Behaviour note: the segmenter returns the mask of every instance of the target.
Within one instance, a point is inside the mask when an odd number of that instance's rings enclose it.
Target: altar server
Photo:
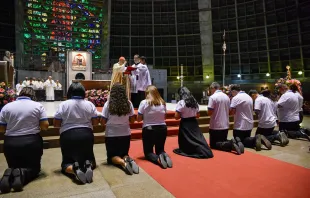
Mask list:
[[[269,151],[272,147],[270,141],[264,136],[258,133],[255,137],[251,137],[251,134],[253,127],[254,122],[253,117],[253,102],[251,97],[243,91],[241,91],[240,85],[234,84],[230,86],[231,93],[233,97],[232,97],[230,108],[231,108],[230,112],[234,117],[234,125],[233,136],[238,142],[241,141],[245,147],[251,148],[255,147],[256,151],[261,151],[262,142]],[[244,152],[242,148],[241,152]]]
[[[291,84],[293,85],[290,85],[290,90],[292,90],[295,95],[296,95],[298,99],[299,109],[299,123],[301,124],[303,120],[303,103],[304,99],[301,93],[301,92],[295,84]]]
[[[46,81],[45,81],[44,85],[46,92],[46,101],[54,101],[54,93],[55,85],[56,85],[54,81],[53,81],[51,76],[50,75]]]
[[[28,83],[29,85],[29,81],[28,77],[25,77],[25,80],[23,82],[24,87],[27,87]]]
[[[97,115],[96,107],[91,102],[84,100],[85,96],[85,88],[78,82],[73,82],[69,87],[67,95],[68,100],[61,103],[60,104],[54,118],[54,127],[60,127],[60,143],[62,155],[62,162],[61,167],[64,174],[69,175],[67,174],[75,175],[78,180],[84,185],[86,182],[91,183],[93,180],[93,173],[92,169],[96,168],[96,163],[93,148],[94,143],[93,126],[98,125],[99,121]]]
[[[10,192],[12,187],[16,191],[21,191],[25,185],[37,177],[41,169],[41,157],[43,154],[43,141],[40,135],[40,130],[47,130],[48,126],[49,126],[46,113],[44,108],[41,104],[34,101],[35,93],[33,89],[29,87],[24,87],[21,91],[17,100],[4,106],[0,114],[0,133],[5,133],[3,149],[4,149],[4,154],[9,168],[6,169],[0,182],[0,190],[2,193],[6,193]]]
[[[18,96],[20,92],[24,87],[23,83],[21,80],[16,86],[16,93]]]
[[[135,76],[136,76],[136,84],[137,98],[133,101],[135,105],[133,106],[136,108],[137,108],[141,101],[144,99],[145,95],[145,91],[147,87],[148,86],[152,84],[149,71],[146,62],[146,57],[142,56],[140,58],[140,64],[131,66],[137,69],[134,71],[132,71],[132,75]]]
[[[160,95],[156,87],[151,85],[146,88],[146,99],[142,101],[139,106],[138,113],[138,117],[137,121],[139,122],[143,120],[142,138],[143,144],[143,148],[144,154],[146,159],[154,163],[160,165],[164,169],[168,168],[166,167],[172,168],[172,162],[170,158],[166,152],[164,148],[167,135],[167,127],[165,122],[166,108],[166,104]],[[155,154],[153,150],[155,146]]]
[[[211,116],[210,123],[210,128],[209,132],[210,136],[210,144],[211,148],[229,152],[235,150],[238,155],[242,154],[243,145],[242,142],[237,142],[233,137],[231,140],[227,140],[227,138],[229,127],[229,119],[230,101],[229,97],[224,93],[220,90],[220,86],[217,82],[213,82],[210,87],[211,95],[209,99],[208,108],[208,115]]]
[[[36,88],[36,90],[40,90],[44,89],[44,84],[40,78],[38,78],[38,80],[35,86]]]
[[[179,148],[173,150],[174,153],[184,156],[188,157],[197,158],[212,158],[213,154],[208,144],[199,127],[196,117],[199,117],[199,106],[196,100],[189,91],[186,87],[181,87],[178,92],[181,100],[177,103],[175,115],[175,119],[181,119],[178,136],[178,140]]]
[[[59,82],[59,80],[56,80],[55,86],[55,90],[62,90],[62,86]]]
[[[263,95],[270,95],[265,91],[263,92],[264,94],[259,95],[257,91],[255,90],[250,90],[249,94],[252,99],[253,99],[254,103],[254,110],[255,112],[258,116],[258,127],[256,131],[256,135],[260,134],[264,136],[272,143],[276,142],[274,141],[279,141],[280,145],[283,146],[287,145],[289,142],[284,132],[277,132],[275,135],[273,132],[276,125],[277,127],[277,117],[275,114],[273,101]]]
[[[127,174],[132,175],[133,173],[138,174],[139,172],[139,168],[133,159],[129,157],[128,151],[129,153],[131,133],[129,123],[135,123],[135,116],[134,109],[131,102],[128,99],[126,92],[125,86],[124,86],[116,82],[111,89],[110,96],[109,100],[105,104],[103,108],[102,114],[103,118],[101,120],[102,125],[106,125],[105,138],[105,142],[107,154],[107,158],[108,164],[113,164],[122,167]]]

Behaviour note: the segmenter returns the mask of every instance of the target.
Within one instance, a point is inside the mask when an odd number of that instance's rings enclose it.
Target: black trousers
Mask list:
[[[233,133],[234,138],[239,137],[244,146],[248,148],[252,148],[256,146],[256,137],[251,137],[251,131],[253,130],[235,130],[234,128]]]
[[[32,134],[34,135],[14,136],[4,136],[4,154],[9,168],[20,168],[24,174],[24,185],[35,179],[38,175],[41,169],[41,158],[43,154],[43,141],[42,137],[38,134]]]
[[[131,101],[134,107],[134,108],[138,108],[140,104],[141,101],[145,99],[145,91],[138,91],[138,93],[131,93]]]
[[[287,131],[286,134],[289,138],[298,138],[300,135],[300,131],[299,133],[300,127],[300,121],[295,121],[297,122],[279,122],[279,130],[281,131],[285,130]]]
[[[210,147],[213,149],[215,149],[229,152],[230,151],[232,150],[232,145],[231,141],[228,141],[227,138],[228,133],[228,129],[226,130],[214,130],[210,129],[209,131],[210,137],[209,135]]]
[[[268,140],[269,141],[272,143],[276,140],[277,140],[277,135],[278,137],[277,132],[275,135],[274,132],[274,127],[272,128],[262,128],[258,127],[256,131],[256,134],[254,135],[260,134],[266,137]]]
[[[94,137],[93,132],[91,128],[74,128],[63,132],[60,136],[60,143],[62,155],[62,161],[61,168],[62,166],[62,171],[65,171],[67,167],[71,165],[76,162],[78,162],[81,167],[83,167],[86,160],[89,160],[92,164],[92,168],[96,168],[96,163],[93,150],[94,141]]]
[[[300,122],[298,123],[302,123],[303,121],[303,111],[300,111],[299,114]]]
[[[131,136],[129,135],[127,136],[121,136],[109,137],[105,137],[105,142],[107,154],[107,160],[108,164],[112,164],[112,158],[117,156],[121,158],[122,158],[129,155],[130,144]]]
[[[156,126],[152,126],[144,127],[142,131],[143,150],[146,159],[156,164],[158,160],[160,154],[165,153],[164,148],[167,135],[167,126],[165,125],[154,125]],[[155,154],[154,151],[154,146],[155,148]]]

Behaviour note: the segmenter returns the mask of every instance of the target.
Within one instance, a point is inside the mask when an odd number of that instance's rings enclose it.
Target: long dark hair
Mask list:
[[[83,85],[79,82],[73,82],[70,86],[67,93],[67,99],[71,99],[73,96],[78,97],[84,99],[85,97],[85,89]]]
[[[110,92],[109,107],[109,111],[111,115],[125,116],[125,115],[129,114],[131,110],[130,107],[130,103],[127,96],[125,86],[122,85],[118,83],[117,83],[113,85]]]
[[[198,104],[196,100],[188,89],[189,88],[184,87],[180,87],[182,88],[179,88],[178,93],[180,96],[181,100],[184,100],[185,102],[186,107],[191,108],[198,108]]]
[[[35,93],[34,89],[31,87],[25,87],[20,91],[19,96],[20,97],[25,96],[23,97],[28,97],[32,100],[34,101],[36,100]]]

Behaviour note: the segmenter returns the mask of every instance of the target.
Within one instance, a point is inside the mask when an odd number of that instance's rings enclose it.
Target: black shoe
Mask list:
[[[261,141],[264,146],[269,150],[271,150],[272,149],[272,145],[270,141],[263,135],[261,135]]]
[[[85,171],[86,169],[85,173],[86,179],[88,183],[92,183],[93,181],[93,174],[92,165],[90,161],[88,160],[86,160],[85,165]]]
[[[129,175],[133,175],[133,171],[131,166],[130,163],[125,161],[125,166],[123,167],[125,172]]]
[[[231,140],[232,146],[232,150],[237,152],[238,155],[241,155],[241,153],[242,155],[241,150],[238,145],[235,139],[233,137]]]
[[[282,147],[288,145],[289,141],[289,140],[285,132],[280,131],[277,135],[278,137],[277,138],[280,143],[280,144]]]
[[[85,184],[87,181],[85,173],[80,169],[78,161],[77,163],[76,161],[73,165],[73,170],[75,174],[77,179],[83,184]]]
[[[261,140],[262,142],[261,135],[259,134],[257,135],[256,136],[256,144],[255,145],[256,151],[261,151],[261,143],[262,145]]]
[[[306,140],[310,141],[310,139],[308,135],[304,132],[305,131],[300,129],[298,132],[300,137],[303,138],[308,139]]]
[[[13,170],[12,174],[13,178],[12,187],[14,190],[14,191],[18,192],[23,190],[24,178],[23,171],[21,169],[17,168]]]
[[[165,161],[166,161],[167,165],[168,168],[172,168],[173,164],[171,159],[167,153],[163,153]]]
[[[158,160],[160,165],[163,169],[166,169],[167,167],[168,166],[166,160],[165,162],[165,157],[162,153],[161,155],[160,153],[159,158]]]
[[[239,147],[242,154],[244,153],[244,146],[240,138],[238,137],[235,138],[235,139]]]
[[[129,157],[126,157],[125,161],[128,162],[132,169],[133,173],[138,174],[139,174],[139,167],[133,159],[128,156]]]
[[[0,189],[1,193],[8,193],[11,191],[11,187],[12,171],[14,171],[10,168],[7,168],[4,172],[3,176],[0,182]]]

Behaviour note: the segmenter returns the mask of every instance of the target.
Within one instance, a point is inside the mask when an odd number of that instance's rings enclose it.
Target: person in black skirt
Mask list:
[[[179,148],[173,150],[174,153],[185,156],[189,157],[198,158],[212,158],[213,154],[208,144],[199,127],[196,117],[199,117],[199,106],[196,100],[189,91],[186,87],[181,87],[178,92],[181,100],[177,103],[175,117],[177,120],[181,118],[178,137]]]
[[[4,154],[9,168],[6,169],[0,182],[0,189],[1,193],[6,193],[10,192],[12,187],[16,191],[21,191],[25,185],[37,177],[41,169],[41,158],[43,154],[43,140],[40,134],[40,130],[47,130],[49,125],[45,109],[40,103],[35,102],[35,91],[29,87],[24,87],[21,91],[17,100],[4,106],[0,114],[0,133],[4,133]]]
[[[166,104],[160,95],[157,88],[153,85],[149,85],[146,89],[145,93],[146,99],[141,101],[138,111],[138,116],[137,121],[139,122],[143,121],[142,137],[144,154],[146,159],[154,163],[159,165],[166,170],[167,167],[172,168],[172,161],[164,149],[167,135],[167,127],[165,122],[166,108]],[[152,151],[155,146],[155,153]]]
[[[93,170],[96,166],[96,163],[93,150],[94,141],[93,128],[94,125],[98,125],[99,121],[97,114],[96,107],[91,102],[84,100],[85,96],[85,90],[82,84],[77,82],[71,84],[68,90],[67,96],[68,100],[61,103],[54,117],[54,127],[60,127],[60,143],[62,155],[62,165],[61,163],[62,173],[68,176],[75,176],[83,184],[93,182]]]
[[[138,174],[139,172],[139,167],[131,157],[129,157],[129,153],[131,133],[129,123],[135,123],[135,115],[134,108],[132,104],[128,99],[126,92],[125,86],[124,86],[116,82],[111,89],[110,95],[108,100],[103,107],[101,123],[102,125],[106,125],[105,138],[105,142],[107,154],[107,158],[108,164],[113,164],[122,168],[127,174],[132,175],[133,173]]]

